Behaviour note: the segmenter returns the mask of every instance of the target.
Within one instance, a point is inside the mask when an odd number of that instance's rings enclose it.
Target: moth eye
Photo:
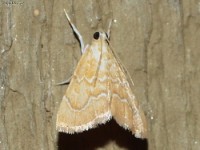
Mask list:
[[[100,35],[99,32],[95,32],[93,36],[94,39],[98,40]]]

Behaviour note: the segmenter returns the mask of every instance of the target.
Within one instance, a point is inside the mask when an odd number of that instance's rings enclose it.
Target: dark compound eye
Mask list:
[[[93,36],[94,39],[98,40],[100,35],[100,33],[99,32],[95,32]]]

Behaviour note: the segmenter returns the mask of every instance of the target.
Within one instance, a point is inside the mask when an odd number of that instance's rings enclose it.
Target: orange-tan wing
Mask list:
[[[125,72],[121,65],[119,61],[117,61],[112,51],[109,48],[109,53],[111,56],[111,60],[110,61],[111,65],[110,70],[110,90],[112,94],[111,97],[111,110],[113,118],[117,121],[117,123],[127,129],[131,130],[131,131],[136,137],[141,138],[146,138],[147,136],[147,130],[146,119],[143,112],[135,99],[135,98],[134,94],[133,94],[126,77]]]
[[[69,86],[63,98],[58,111],[57,116],[57,120],[56,127],[59,131],[68,133],[81,132],[88,129],[92,128],[101,123],[105,123],[107,121],[111,118],[110,106],[109,101],[109,95],[108,78],[107,80],[108,75],[107,68],[108,68],[107,61],[102,53],[102,41],[98,40],[99,41],[93,41],[92,45],[87,47],[78,64],[71,81]]]

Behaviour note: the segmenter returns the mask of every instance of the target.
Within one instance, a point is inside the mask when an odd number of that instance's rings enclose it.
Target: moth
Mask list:
[[[64,9],[67,18],[74,32],[75,32],[79,39],[81,46],[82,55],[78,63],[62,101],[58,110],[57,117],[56,127],[58,131],[67,133],[71,134],[85,131],[95,127],[100,124],[103,124],[110,120],[113,117],[118,124],[126,129],[130,130],[137,138],[147,138],[147,127],[145,115],[137,102],[129,84],[125,69],[115,55],[112,49],[109,45],[109,37],[110,30],[107,34],[103,32],[95,32],[92,40],[91,45],[84,46],[84,43],[81,35],[75,26],[70,19],[68,15]]]

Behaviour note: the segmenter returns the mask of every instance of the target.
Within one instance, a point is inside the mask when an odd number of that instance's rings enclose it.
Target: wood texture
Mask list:
[[[9,4],[4,1],[0,1],[0,149],[3,150],[49,149],[47,150],[60,149],[86,149],[107,150],[114,149],[125,150],[129,149],[152,150],[186,150],[190,149],[194,150],[198,150],[200,146],[200,117],[199,113],[200,103],[199,99],[200,95],[199,87],[200,83],[200,49],[200,33],[199,29],[200,19],[200,9],[198,0],[183,1],[171,0],[131,0],[115,0],[111,1],[107,0],[89,0],[43,1],[32,1],[28,0],[18,4]],[[135,88],[134,93],[142,105],[148,120],[149,134],[149,142],[136,139],[132,136],[130,132],[126,132],[113,121],[96,129],[89,132],[72,136],[64,134],[57,134],[55,127],[57,109],[67,86],[55,86],[55,83],[59,82],[71,76],[80,57],[80,51],[79,44],[75,38],[64,14],[63,10],[64,8],[68,11],[77,27],[80,31],[86,43],[90,43],[92,34],[98,29],[106,30],[110,18],[115,19],[111,31],[111,42],[114,49],[130,73],[135,84]]]

